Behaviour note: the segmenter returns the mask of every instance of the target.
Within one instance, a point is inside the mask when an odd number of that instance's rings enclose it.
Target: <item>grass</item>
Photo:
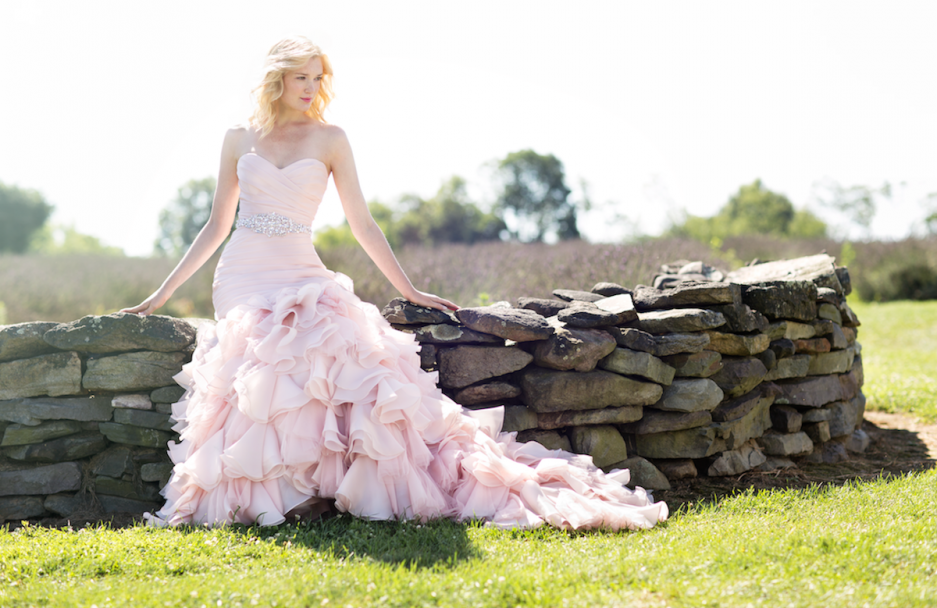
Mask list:
[[[937,470],[903,477],[802,491],[747,492],[720,502],[695,506],[653,530],[636,533],[567,533],[553,529],[503,532],[473,524],[369,522],[346,517],[295,526],[180,530],[88,528],[74,531],[29,527],[0,533],[0,606],[349,606],[750,606],[934,606],[937,582]]]
[[[881,411],[909,413],[927,422],[937,422],[937,301],[921,302],[849,303],[862,323],[859,330],[865,381],[863,390],[868,400],[868,408]]]

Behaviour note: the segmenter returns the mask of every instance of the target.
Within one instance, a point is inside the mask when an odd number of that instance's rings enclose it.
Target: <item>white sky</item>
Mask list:
[[[769,188],[787,194],[798,208],[808,204],[813,183],[826,176],[847,185],[907,184],[874,219],[873,235],[899,238],[921,224],[924,195],[937,191],[937,47],[935,2],[629,2],[619,1],[327,2],[57,2],[0,0],[0,181],[39,190],[56,208],[54,219],[138,255],[148,254],[156,237],[158,213],[185,181],[215,173],[224,131],[250,114],[249,93],[269,46],[284,34],[303,33],[325,48],[335,66],[337,95],[328,118],[349,133],[366,197],[391,202],[406,191],[428,196],[452,173],[467,177],[480,201],[490,200],[486,163],[523,147],[554,154],[565,163],[570,187],[586,179],[594,202],[614,201],[580,220],[585,235],[595,240],[618,240],[635,229],[656,234],[681,207],[696,215],[714,214],[740,185],[760,177]],[[341,222],[341,209],[331,185],[316,225]],[[607,221],[614,212],[632,219],[630,226]]]

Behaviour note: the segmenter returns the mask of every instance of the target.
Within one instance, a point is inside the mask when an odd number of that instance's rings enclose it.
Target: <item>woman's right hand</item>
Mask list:
[[[159,289],[138,305],[133,307],[123,309],[118,312],[125,313],[134,313],[143,316],[149,315],[164,305],[169,298],[169,294],[164,294],[162,289]]]

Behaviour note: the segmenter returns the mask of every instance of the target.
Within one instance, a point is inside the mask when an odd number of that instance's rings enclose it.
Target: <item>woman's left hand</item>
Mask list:
[[[459,306],[447,300],[436,295],[415,290],[415,292],[406,296],[407,300],[419,306],[445,311],[451,311],[458,310]]]

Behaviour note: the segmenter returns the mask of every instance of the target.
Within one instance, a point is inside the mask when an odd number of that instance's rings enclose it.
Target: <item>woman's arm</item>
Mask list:
[[[328,160],[336,187],[347,219],[352,232],[365,251],[395,288],[408,300],[418,305],[441,310],[457,310],[458,306],[444,298],[415,289],[396,259],[383,233],[371,215],[361,190],[351,148],[345,133],[339,127],[329,126],[329,156]]]
[[[224,241],[230,231],[235,216],[239,194],[239,187],[236,172],[240,140],[244,132],[243,128],[235,128],[228,131],[223,144],[220,167],[209,220],[199,233],[188,250],[175,268],[157,290],[140,304],[134,307],[123,309],[119,312],[135,313],[149,315],[166,303],[173,293],[205,263]]]

